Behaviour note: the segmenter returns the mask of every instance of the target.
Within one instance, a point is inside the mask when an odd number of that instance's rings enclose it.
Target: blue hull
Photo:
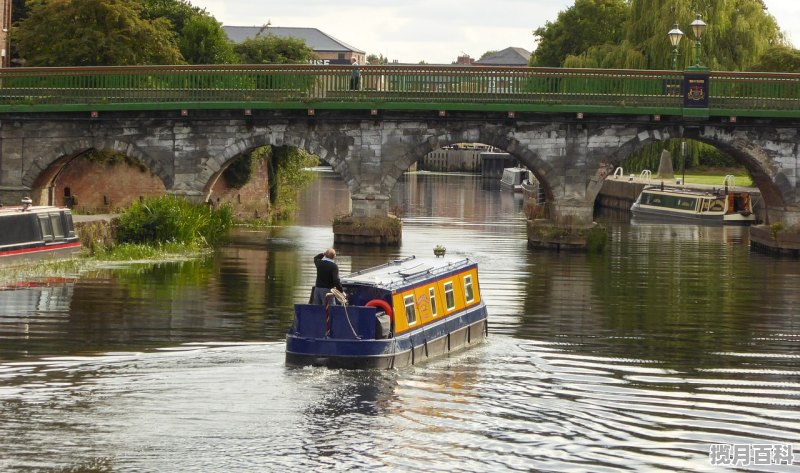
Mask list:
[[[488,329],[486,308],[483,303],[473,308],[391,338],[376,339],[374,329],[375,308],[348,307],[348,314],[338,305],[331,308],[329,330],[326,336],[325,321],[325,310],[323,306],[297,305],[295,325],[287,336],[286,349],[286,366],[325,366],[335,368],[361,369],[370,368],[385,369],[398,368],[437,358],[485,341]]]

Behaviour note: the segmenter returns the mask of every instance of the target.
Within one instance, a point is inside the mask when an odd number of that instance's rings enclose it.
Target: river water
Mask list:
[[[559,254],[526,250],[522,201],[471,176],[418,174],[400,180],[392,202],[404,218],[403,246],[392,249],[339,247],[342,272],[368,267],[400,255],[430,255],[436,243],[479,262],[481,290],[490,314],[490,336],[486,344],[442,360],[397,371],[341,371],[318,368],[284,368],[284,335],[291,323],[293,303],[306,301],[314,273],[312,256],[332,244],[331,219],[349,208],[347,187],[331,173],[323,173],[302,195],[296,225],[237,232],[231,242],[212,256],[195,261],[104,268],[70,281],[51,281],[40,287],[0,291],[0,471],[25,472],[440,471],[444,472],[525,471],[726,471],[725,462],[736,461],[743,470],[790,471],[800,467],[800,267],[796,261],[765,256],[749,251],[748,229],[648,224],[607,218],[612,243],[605,255]]]

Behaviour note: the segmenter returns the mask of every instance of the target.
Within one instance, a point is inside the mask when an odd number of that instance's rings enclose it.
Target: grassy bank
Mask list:
[[[744,168],[709,168],[695,167],[687,170],[685,176],[687,184],[698,184],[711,185],[721,187],[725,176],[730,174],[735,177],[735,185],[743,187],[754,187],[751,177]],[[683,177],[679,170],[675,174],[676,179]]]
[[[213,208],[203,204],[194,204],[182,198],[164,196],[135,203],[123,212],[115,224],[88,226],[83,228],[90,235],[82,235],[83,251],[80,257],[66,260],[45,260],[26,262],[12,266],[0,266],[0,287],[15,286],[21,281],[41,281],[70,279],[110,262],[149,262],[178,261],[207,254],[226,237],[233,226],[233,214],[229,206]]]

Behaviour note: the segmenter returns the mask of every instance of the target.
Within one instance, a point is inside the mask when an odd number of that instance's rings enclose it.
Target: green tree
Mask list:
[[[701,43],[701,63],[713,70],[745,70],[774,45],[783,44],[784,39],[774,18],[768,13],[762,0],[707,0],[699,8],[694,0],[676,0],[672,3],[653,0],[631,0],[628,16],[621,22],[623,35],[619,41],[592,45],[583,51],[569,55],[563,62],[564,67],[577,67],[643,69],[670,69],[672,65],[672,48],[666,33],[676,24],[686,34],[679,47],[678,68],[682,69],[694,64],[694,40],[690,26],[697,12],[708,24]],[[663,147],[674,151],[679,145],[676,139],[640,150],[628,158],[623,166],[633,169],[655,169]],[[702,164],[714,166],[728,165],[732,158],[703,143],[693,143],[688,148],[687,166]],[[591,30],[591,24],[584,27]]]
[[[256,150],[256,153],[265,154],[269,158],[269,181],[270,185],[269,194],[273,212],[272,217],[279,220],[289,218],[296,207],[298,191],[306,185],[313,179],[314,175],[305,169],[319,164],[319,159],[300,148],[284,146]]]
[[[16,23],[27,16],[28,9],[26,6],[26,0],[12,0],[12,22]]]
[[[682,69],[694,64],[694,39],[689,25],[699,13],[708,25],[701,42],[701,63],[713,70],[745,70],[772,46],[784,43],[784,38],[774,18],[768,13],[762,0],[709,0],[700,7],[692,0],[676,0],[672,2],[663,2],[659,0],[631,0],[629,14],[622,24],[623,38],[615,45],[592,45],[583,51],[575,52],[563,62],[571,67],[599,67],[618,68],[668,69],[672,67],[672,48],[666,33],[676,24],[685,34],[679,48],[678,67]]]
[[[478,60],[481,60],[489,56],[498,52],[497,50],[490,50],[483,53]]]
[[[26,4],[29,9],[28,16],[20,22],[13,33],[20,57],[24,59],[27,66],[97,66],[151,64],[177,64],[183,61],[168,21],[163,19],[145,20],[141,18],[142,4],[137,0],[29,0]]]
[[[759,58],[757,62],[749,67],[751,71],[774,72],[792,72],[796,73],[800,72],[800,50],[795,49],[784,45],[777,45],[771,47],[763,54]]]
[[[294,38],[285,38],[270,34],[247,39],[241,43],[234,46],[234,51],[239,57],[241,63],[248,64],[289,64],[304,63],[317,57],[316,53],[302,40]]]
[[[555,22],[546,22],[545,26],[538,28],[533,32],[539,44],[531,57],[530,65],[542,67],[558,67],[562,66],[567,56],[581,54],[593,46],[599,46],[607,44],[615,44],[621,41],[625,34],[623,27],[626,18],[629,12],[629,8],[625,0],[576,0],[573,6],[564,11],[560,12]]]
[[[366,58],[366,62],[369,64],[375,65],[379,65],[388,64],[388,58],[384,57],[382,54],[378,55],[374,54],[369,54]]]
[[[143,18],[153,20],[160,18],[164,18],[170,21],[174,31],[177,35],[177,41],[182,55],[189,64],[225,64],[238,62],[238,58],[233,50],[233,45],[227,37],[220,23],[204,9],[193,6],[186,0],[144,0]]]
[[[239,59],[235,52],[232,44],[218,22],[212,17],[205,15],[199,15],[189,18],[179,34],[178,43],[182,54],[187,61],[192,64],[226,64],[237,63]]]

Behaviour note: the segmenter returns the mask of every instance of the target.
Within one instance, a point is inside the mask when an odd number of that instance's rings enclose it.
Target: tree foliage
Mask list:
[[[189,18],[179,34],[178,43],[183,57],[191,64],[226,64],[237,63],[239,60],[230,41],[219,23],[214,18],[207,15],[199,15]]]
[[[12,22],[15,23],[26,17],[28,12],[28,8],[26,6],[26,0],[12,0]]]
[[[165,18],[171,22],[173,29],[177,35],[177,42],[183,57],[188,64],[223,64],[236,63],[238,59],[233,50],[233,46],[222,28],[221,24],[203,8],[192,6],[187,0],[145,0],[142,16],[147,19]]]
[[[664,2],[656,0],[631,0],[627,18],[621,23],[624,35],[617,45],[600,44],[592,45],[583,51],[574,52],[563,62],[573,67],[592,67],[662,69],[672,69],[672,47],[666,34],[676,24],[685,34],[679,46],[678,57],[678,68],[682,69],[694,64],[696,60],[694,52],[695,40],[689,25],[699,13],[708,25],[701,41],[701,63],[713,70],[745,70],[772,46],[781,44],[785,41],[774,18],[768,13],[762,0],[710,0],[697,7],[697,3],[691,0],[676,0],[672,2]]]
[[[624,23],[629,11],[628,5],[625,0],[576,0],[573,6],[564,11],[560,12],[555,22],[546,22],[545,26],[538,28],[533,32],[539,44],[531,57],[531,65],[543,67],[558,67],[562,66],[566,57],[570,55],[579,55],[593,46],[600,46],[608,44],[616,44],[624,38]]]
[[[378,55],[374,54],[369,54],[366,58],[366,62],[369,64],[375,65],[379,65],[388,64],[388,58],[385,57],[381,54]]]
[[[745,70],[753,66],[760,56],[764,58],[764,67],[791,69],[794,56],[790,50],[775,48],[785,42],[775,20],[766,10],[763,0],[710,0],[699,3],[693,0],[675,0],[667,3],[657,0],[630,0],[621,18],[618,10],[596,8],[589,11],[591,4],[604,3],[599,0],[578,0],[572,8],[560,14],[555,23],[549,23],[535,32],[541,42],[533,56],[532,64],[581,68],[671,69],[673,49],[666,34],[676,23],[685,34],[679,46],[677,68],[682,69],[695,64],[694,48],[695,44],[690,25],[698,12],[708,25],[702,38],[700,63],[713,70]],[[680,143],[677,139],[644,148],[627,159],[623,166],[632,170],[657,169],[661,151],[665,146],[675,156]],[[688,151],[687,166],[697,165],[724,166],[734,162],[731,157],[708,145],[691,141]],[[579,7],[588,9],[582,14],[578,14]]]
[[[270,34],[247,39],[241,43],[234,46],[234,50],[239,57],[241,63],[248,64],[290,64],[305,63],[317,57],[316,53],[302,40],[295,38],[285,38]]]
[[[239,156],[227,167],[223,173],[226,182],[229,187],[239,189],[249,182],[255,172],[260,159],[269,159],[271,147],[267,147],[259,148],[255,151],[248,153],[244,153]]]
[[[29,0],[26,4],[29,9],[27,17],[19,22],[12,34],[20,56],[27,66],[91,66],[157,64],[178,64],[183,62],[175,38],[168,21],[161,18],[146,20],[141,17],[142,3],[137,0]]]
[[[756,63],[750,66],[750,71],[775,72],[789,72],[800,73],[800,50],[794,49],[790,47],[781,45],[777,45],[771,47],[760,57]]]
[[[313,173],[307,172],[306,168],[318,165],[320,159],[299,148],[286,146],[271,148],[270,171],[270,202],[272,203],[273,217],[277,219],[285,219],[291,215],[296,206],[298,190],[308,184],[313,178]],[[270,151],[261,151],[267,153]]]

